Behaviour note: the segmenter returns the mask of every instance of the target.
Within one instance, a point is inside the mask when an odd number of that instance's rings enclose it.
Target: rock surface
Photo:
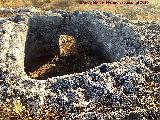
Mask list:
[[[84,12],[76,11],[72,13],[61,11],[50,11],[46,12],[33,9],[13,9],[12,11],[15,15],[8,18],[1,18],[0,21],[0,83],[0,102],[3,104],[8,98],[12,103],[18,97],[30,112],[36,117],[41,112],[40,118],[45,118],[47,112],[57,111],[60,112],[53,117],[61,119],[76,119],[87,120],[96,119],[100,120],[107,119],[156,119],[160,118],[160,100],[159,96],[160,88],[160,36],[160,26],[158,22],[145,23],[130,21],[126,19],[110,13],[98,11],[88,11]],[[28,78],[24,70],[25,65],[23,64],[26,58],[29,62],[31,58],[42,56],[44,53],[49,55],[57,52],[59,48],[57,47],[58,41],[57,39],[59,35],[64,33],[77,37],[77,44],[82,43],[86,46],[90,47],[92,51],[96,50],[107,60],[104,63],[85,72],[49,78],[45,80],[38,80]],[[7,9],[3,9],[4,12]]]

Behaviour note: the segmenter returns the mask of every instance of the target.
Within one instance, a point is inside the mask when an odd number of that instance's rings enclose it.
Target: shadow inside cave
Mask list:
[[[24,60],[25,67],[25,71],[29,77],[36,79],[46,79],[52,77],[60,76],[62,75],[69,74],[86,71],[105,62],[111,62],[110,59],[105,59],[107,58],[103,56],[103,49],[99,43],[96,43],[96,39],[91,35],[93,34],[84,29],[86,28],[77,28],[78,30],[78,35],[77,33],[72,31],[74,26],[70,25],[63,24],[63,22],[60,24],[55,24],[57,19],[53,16],[35,16],[29,19],[29,26],[27,35],[27,39],[25,45],[25,62]]]

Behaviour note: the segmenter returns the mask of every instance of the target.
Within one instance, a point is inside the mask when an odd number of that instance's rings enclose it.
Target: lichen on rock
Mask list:
[[[147,118],[155,119],[160,118],[159,89],[160,78],[159,67],[159,41],[160,25],[157,23],[152,23],[140,24],[139,22],[135,23],[110,13],[99,11],[77,11],[73,12],[57,11],[48,12],[40,11],[39,12],[27,9],[13,10],[14,15],[8,18],[4,18],[0,20],[0,97],[0,103],[4,103],[8,99],[13,103],[17,98],[20,98],[21,102],[30,113],[34,116],[38,116],[41,118],[47,118],[51,113],[53,118],[68,119],[114,119],[118,118],[123,119],[136,119]],[[66,59],[65,57],[60,55],[59,38],[62,35],[67,35],[75,37],[76,53],[72,56],[68,55]],[[55,66],[46,66],[51,71],[39,79],[31,79],[25,70],[31,70],[33,66],[35,70],[41,67],[43,68],[44,63],[52,64],[55,62]],[[72,61],[67,67],[65,60]],[[58,55],[58,60],[52,60],[56,55]],[[88,64],[82,64],[87,60]],[[57,69],[57,66],[62,67]],[[72,60],[77,59],[77,61]]]

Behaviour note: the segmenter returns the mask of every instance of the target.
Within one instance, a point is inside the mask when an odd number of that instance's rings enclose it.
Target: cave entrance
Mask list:
[[[106,62],[110,62],[103,55],[103,49],[101,45],[96,40],[90,32],[83,31],[79,28],[78,33],[70,32],[73,29],[72,26],[56,26],[52,25],[52,27],[48,26],[48,24],[52,24],[52,23],[54,19],[50,22],[48,17],[44,19],[43,17],[41,18],[37,17],[39,18],[30,19],[29,23],[29,27],[27,35],[27,39],[25,45],[25,59],[24,63],[25,67],[25,71],[30,78],[36,79],[40,79],[44,80],[48,78],[65,75],[68,74],[78,73],[86,71],[99,65]]]
[[[100,58],[102,57],[96,55],[95,53],[91,53],[91,50],[89,50],[89,47],[80,44],[76,44],[76,38],[72,37],[74,36],[66,35],[60,35],[58,41],[59,47],[59,51],[58,49],[57,54],[49,55],[44,54],[43,56],[32,58],[31,61],[25,64],[25,70],[27,74],[30,78],[39,79],[46,79],[52,77],[59,76],[67,74],[71,74],[88,70],[96,66],[101,64],[105,60]],[[99,51],[96,52],[99,53]]]

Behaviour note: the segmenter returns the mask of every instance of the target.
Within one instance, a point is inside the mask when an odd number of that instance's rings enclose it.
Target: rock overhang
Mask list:
[[[32,58],[34,58],[47,55],[51,55],[55,54],[59,52],[58,43],[58,39],[61,34],[65,34],[70,35],[76,38],[76,44],[80,44],[84,47],[90,48],[90,52],[97,54],[97,56],[102,58],[104,63],[117,61],[118,60],[131,52],[134,56],[134,51],[140,47],[140,39],[137,34],[137,33],[133,31],[131,27],[124,23],[117,17],[109,13],[101,12],[97,11],[93,12],[78,12],[78,11],[71,13],[66,13],[61,11],[60,13],[55,13],[52,15],[35,15],[28,17],[24,23],[18,23],[10,22],[14,28],[13,30],[14,36],[18,38],[13,42],[18,44],[13,46],[12,53],[17,59],[15,62],[19,63],[19,61],[24,68],[23,61],[31,61]],[[12,21],[16,21],[14,19],[18,19],[15,16]],[[9,29],[5,31],[11,30],[11,26]],[[8,54],[10,53],[5,53]]]

